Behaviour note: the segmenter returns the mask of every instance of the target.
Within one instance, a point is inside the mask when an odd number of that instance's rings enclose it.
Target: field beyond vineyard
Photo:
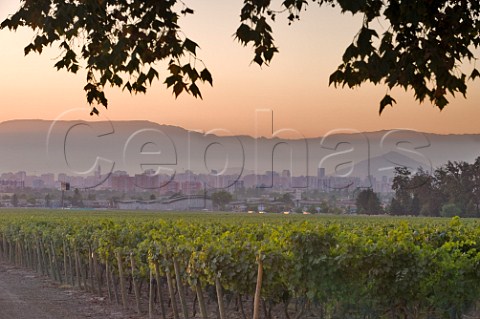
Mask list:
[[[92,211],[0,210],[0,250],[3,260],[44,274],[64,285],[80,288],[105,297],[126,310],[133,310],[151,318],[289,318],[460,318],[474,313],[476,304],[480,299],[480,223],[472,219],[458,219],[322,216],[219,213],[161,213]]]

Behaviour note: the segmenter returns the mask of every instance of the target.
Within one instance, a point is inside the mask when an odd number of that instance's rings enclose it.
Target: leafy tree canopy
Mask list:
[[[342,12],[363,15],[363,23],[353,41],[346,49],[340,65],[330,76],[330,85],[354,88],[366,82],[385,85],[390,89],[397,87],[413,90],[416,99],[421,102],[428,99],[442,110],[448,104],[447,95],[467,94],[467,80],[477,78],[480,74],[476,67],[469,76],[460,68],[463,62],[475,60],[474,50],[480,44],[480,1],[473,0],[284,0],[277,11],[270,0],[244,0],[240,15],[240,24],[235,34],[236,39],[244,46],[252,45],[254,52],[253,61],[259,65],[269,64],[278,50],[274,41],[272,23],[281,15],[290,23],[300,19],[301,12],[312,4],[323,6],[338,6]],[[32,42],[25,47],[25,54],[32,52],[41,53],[44,47],[56,43],[63,52],[54,67],[76,73],[80,67],[85,67],[87,74],[85,89],[88,103],[109,106],[103,89],[107,85],[121,87],[132,93],[145,93],[149,84],[160,76],[155,67],[156,62],[165,61],[169,67],[164,82],[176,96],[186,91],[196,97],[202,97],[198,83],[203,82],[213,83],[212,76],[201,60],[197,56],[198,43],[182,34],[179,22],[181,17],[195,12],[180,0],[24,0],[17,12],[2,22],[0,28],[16,29],[21,26],[28,26],[37,32]],[[380,103],[380,112],[396,101],[387,93]],[[385,28],[380,31],[372,27],[372,21],[378,19]],[[92,107],[92,113],[98,113],[97,107]]]
[[[365,214],[379,214],[383,212],[380,201],[377,195],[373,190],[369,188],[370,189],[365,189],[360,191],[357,196],[356,200],[356,204],[358,213]]]
[[[438,168],[433,172],[428,172],[420,168],[414,175],[406,168],[399,167],[395,169],[395,174],[392,187],[395,192],[395,195],[391,202],[390,213],[397,215],[405,214],[416,215],[421,214],[427,216],[440,216],[451,217],[457,215],[463,217],[480,217],[480,156],[472,163],[468,163],[463,161],[457,162],[448,162],[444,165]]]
[[[233,198],[232,194],[227,191],[223,190],[220,190],[220,191],[212,193],[211,197],[213,205],[214,205],[223,210],[227,204],[231,202]]]

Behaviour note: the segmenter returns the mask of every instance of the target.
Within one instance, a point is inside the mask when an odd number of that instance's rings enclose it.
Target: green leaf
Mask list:
[[[379,113],[381,115],[384,109],[387,105],[393,106],[393,103],[396,103],[396,100],[391,97],[390,95],[386,94],[382,100],[381,99]]]

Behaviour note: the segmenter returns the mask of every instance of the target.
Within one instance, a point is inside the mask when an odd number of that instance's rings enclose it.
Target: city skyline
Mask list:
[[[77,176],[59,173],[44,172],[40,174],[29,174],[25,171],[9,172],[0,172],[0,192],[9,189],[17,190],[26,188],[35,189],[54,189],[65,190],[67,183],[69,190],[77,189],[92,190],[109,190],[127,193],[136,192],[150,192],[164,195],[181,192],[192,195],[200,193],[204,191],[233,190],[240,188],[257,188],[267,190],[286,191],[297,190],[319,190],[325,192],[329,192],[361,188],[371,188],[380,193],[391,193],[392,177],[383,176],[379,178],[372,176],[365,177],[355,176],[338,177],[333,174],[327,174],[324,168],[319,168],[315,174],[307,175],[293,176],[289,170],[285,169],[281,171],[267,171],[261,174],[249,172],[242,176],[230,175],[217,175],[217,171],[212,171],[211,174],[201,174],[190,171],[181,172],[172,176],[164,174],[157,174],[153,171],[147,171],[141,174],[130,174],[125,171],[116,171],[102,175],[101,167],[97,167],[93,175],[83,176]]]

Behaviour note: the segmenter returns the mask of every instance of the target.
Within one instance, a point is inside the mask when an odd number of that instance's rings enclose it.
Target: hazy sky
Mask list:
[[[341,15],[337,9],[321,8],[312,5],[299,22],[289,27],[285,17],[274,24],[274,35],[280,51],[269,67],[260,68],[250,63],[253,56],[251,48],[244,48],[234,40],[233,35],[239,24],[241,0],[229,1],[199,0],[186,2],[196,13],[180,21],[186,35],[197,42],[202,49],[197,52],[214,76],[214,87],[202,86],[203,101],[183,93],[177,100],[163,83],[162,75],[168,74],[163,69],[159,70],[162,81],[155,82],[146,95],[131,96],[119,89],[107,89],[110,107],[107,111],[100,107],[102,115],[112,120],[145,120],[199,130],[223,129],[234,134],[255,134],[255,126],[259,127],[262,134],[268,134],[271,125],[264,117],[255,123],[256,109],[271,109],[273,113],[273,129],[293,129],[308,137],[319,136],[333,129],[345,128],[367,131],[395,128],[407,128],[434,133],[480,133],[476,120],[480,117],[480,83],[470,83],[467,100],[460,97],[450,99],[451,103],[441,112],[428,102],[420,105],[414,99],[412,93],[398,89],[392,92],[398,103],[392,108],[387,107],[382,116],[377,115],[379,102],[386,92],[386,87],[369,85],[353,90],[328,87],[328,77],[340,63],[342,54],[359,29],[361,18],[348,15]],[[86,75],[83,70],[74,75],[52,68],[60,51],[55,48],[46,51],[40,56],[34,53],[24,58],[23,49],[33,39],[33,32],[27,28],[14,33],[7,30],[0,31],[0,89],[1,121],[13,119],[53,119],[71,108],[83,107],[87,119],[89,110],[83,89]],[[2,20],[19,6],[19,0],[0,0],[0,19]]]

